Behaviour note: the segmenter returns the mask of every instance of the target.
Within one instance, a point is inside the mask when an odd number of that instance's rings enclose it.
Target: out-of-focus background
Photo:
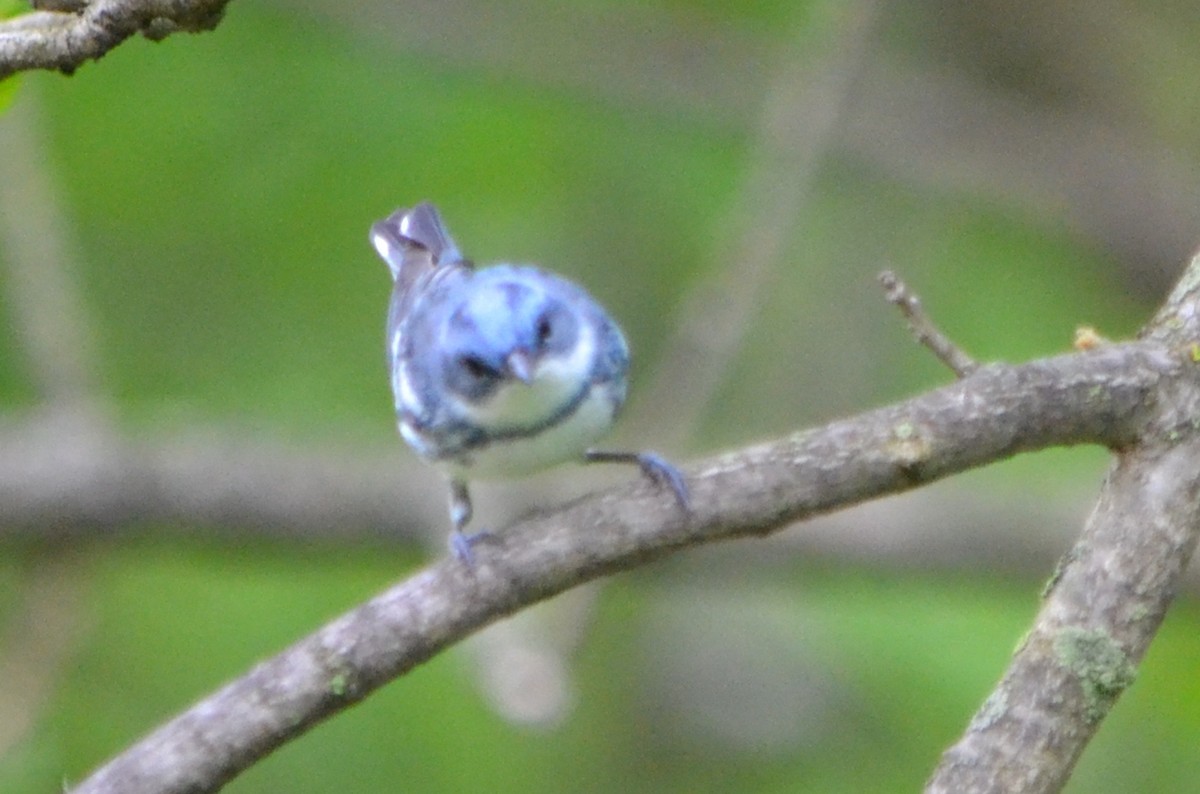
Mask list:
[[[390,279],[365,240],[372,221],[422,198],[436,201],[463,248],[479,261],[536,261],[586,284],[624,325],[636,357],[632,400],[612,443],[656,447],[678,462],[790,432],[943,385],[950,374],[913,343],[874,280],[882,268],[897,269],[952,338],[980,359],[1016,361],[1068,351],[1077,325],[1127,338],[1147,319],[1200,239],[1200,10],[1187,2],[801,2],[453,0],[434,2],[236,0],[216,32],[126,44],[71,77],[33,73],[0,85],[11,101],[0,123],[0,479],[0,791],[55,792],[203,694],[445,551],[442,484],[396,438],[381,336]],[[1107,464],[1103,450],[1077,449],[1028,456],[760,540],[694,551],[563,597],[481,634],[286,747],[228,786],[229,792],[639,792],[914,791],[996,681],[1038,605],[1039,590],[1084,519]],[[1199,609],[1189,592],[1171,613],[1137,678],[1083,758],[1070,792],[1191,791],[1200,772]],[[490,526],[633,473],[566,470],[480,492],[479,513]]]

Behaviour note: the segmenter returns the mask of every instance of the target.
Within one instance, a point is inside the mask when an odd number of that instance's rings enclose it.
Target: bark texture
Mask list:
[[[219,23],[228,0],[94,0],[67,4],[45,4],[44,8],[65,10],[38,10],[0,23],[0,80],[22,70],[47,69],[70,74],[86,61],[98,59],[133,35],[140,33],[153,40],[159,40],[175,32],[197,32],[212,29]]]
[[[1121,693],[1134,681],[1136,670],[1179,587],[1180,580],[1195,547],[1200,526],[1200,322],[1200,266],[1195,259],[1173,293],[1142,335],[1179,362],[1177,371],[1146,396],[1147,421],[1130,442],[1116,445],[1118,451],[1097,503],[1079,540],[1060,564],[1033,626],[1000,683],[975,715],[963,737],[945,753],[927,786],[927,792],[966,794],[989,792],[1056,792],[1064,786],[1078,758]]]
[[[671,495],[643,482],[589,496],[559,510],[517,524],[477,547],[477,567],[467,568],[452,559],[438,563],[324,627],[171,720],[101,768],[73,791],[79,792],[211,792],[276,747],[492,621],[556,593],[611,572],[628,569],[678,549],[715,541],[769,533],[795,521],[885,494],[894,493],[1024,451],[1086,442],[1133,449],[1157,415],[1157,398],[1194,366],[1188,356],[1156,341],[1142,341],[1017,365],[989,365],[950,385],[918,397],[769,443],[740,450],[685,468],[692,494],[691,512],[680,512]]]

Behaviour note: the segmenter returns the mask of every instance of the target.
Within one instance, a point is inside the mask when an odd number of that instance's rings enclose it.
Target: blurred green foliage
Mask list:
[[[0,113],[7,109],[15,97],[20,80],[18,76],[12,76],[7,79],[0,81]]]
[[[365,241],[370,221],[421,198],[435,199],[469,256],[539,261],[586,284],[621,318],[635,350],[637,384],[651,379],[687,289],[716,267],[722,226],[749,159],[753,122],[738,130],[666,107],[622,105],[552,81],[539,85],[483,65],[394,48],[385,30],[366,35],[327,16],[243,0],[213,34],[128,43],[71,77],[31,75],[18,99],[37,105],[78,248],[103,381],[126,425],[140,432],[191,422],[227,422],[269,435],[387,447],[396,444],[380,340],[389,279]],[[998,575],[907,575],[802,562],[715,584],[691,560],[618,579],[605,592],[576,663],[579,703],[555,731],[513,727],[494,714],[476,691],[465,654],[447,653],[285,748],[228,786],[230,793],[323,791],[915,791],[994,683],[1037,606],[1038,574],[1017,582]],[[898,268],[951,336],[981,359],[1019,360],[1068,350],[1075,325],[1091,322],[1113,338],[1130,335],[1152,308],[1129,297],[1113,259],[1052,222],[989,198],[918,188],[841,152],[823,162],[779,271],[748,322],[746,343],[694,433],[694,451],[737,445],[864,409],[946,382],[946,373],[910,341],[878,293],[873,276],[884,267]],[[76,778],[199,696],[420,565],[414,550],[146,540],[92,544],[79,571],[87,597],[75,650],[32,734],[0,761],[0,791],[42,793]],[[705,731],[688,709],[663,698],[680,657],[650,617],[696,584],[763,640],[764,655],[729,656],[729,674],[768,697],[773,652],[791,669],[813,670],[819,705],[777,744],[737,745]],[[1187,603],[1173,612],[1131,691],[1122,699],[1084,759],[1070,791],[1187,791],[1198,772],[1197,610]],[[1104,452],[1081,450],[1026,457],[971,477],[982,487],[1039,499],[1100,478]],[[753,34],[775,47],[796,24],[797,4],[662,0],[660,10]],[[15,547],[0,555],[0,611],[19,605],[26,571],[44,551]],[[0,396],[10,408],[34,403],[17,344],[0,343]],[[686,599],[669,613],[673,627],[701,617]]]
[[[22,0],[0,0],[0,19],[8,18],[28,10],[30,5]]]

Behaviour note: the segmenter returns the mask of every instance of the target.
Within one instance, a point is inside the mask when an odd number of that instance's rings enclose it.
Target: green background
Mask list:
[[[31,117],[74,244],[74,270],[91,325],[93,364],[122,429],[143,436],[206,423],[316,448],[331,444],[377,456],[398,448],[382,360],[382,325],[389,279],[365,240],[370,222],[417,199],[436,200],[462,248],[478,260],[538,261],[587,285],[625,326],[636,360],[630,421],[663,407],[638,405],[638,385],[652,382],[692,286],[737,262],[734,210],[757,156],[760,107],[777,64],[792,59],[817,72],[848,14],[837,4],[703,2],[463,3],[435,6],[236,0],[215,32],[128,43],[73,75],[23,75],[1,125]],[[694,553],[615,578],[598,591],[568,655],[574,707],[555,725],[514,725],[479,693],[477,658],[456,648],[271,756],[226,787],[228,792],[409,791],[915,791],[996,681],[1034,613],[1054,560],[999,567],[978,551],[956,565],[860,555],[767,554],[747,542]],[[1114,339],[1133,335],[1181,269],[1187,252],[1164,240],[1156,258],[1122,250],[1070,212],[1071,199],[1002,182],[1003,164],[967,179],[897,153],[900,167],[842,144],[838,133],[824,143],[774,268],[744,325],[744,340],[693,428],[667,453],[682,461],[868,409],[946,383],[949,374],[911,341],[873,279],[884,266],[898,269],[953,338],[980,359],[1016,361],[1068,351],[1076,325],[1090,324]],[[0,621],[17,621],[37,573],[52,560],[75,593],[65,648],[28,731],[0,757],[0,791],[54,792],[205,693],[422,565],[430,552],[408,540],[284,542],[246,533],[146,525],[67,544],[7,540],[0,548]],[[1200,162],[1185,96],[1197,96],[1200,20],[1182,4],[1119,4],[1122,38],[1106,39],[1087,7],[958,10],[938,2],[881,6],[868,57],[943,76],[1044,121],[1085,118],[1138,146],[1169,152],[1189,177]],[[1172,612],[1131,688],[1084,755],[1070,792],[1189,791],[1200,771],[1197,608],[1189,594]],[[1106,465],[1102,449],[1029,455],[959,479],[997,506],[1042,503],[1081,521]],[[0,397],[9,416],[22,417],[39,403],[24,350],[13,333],[0,343]],[[694,42],[731,42],[751,56],[746,86],[696,86],[657,64],[692,62],[701,76],[728,54]],[[621,34],[650,28],[678,49],[623,59]],[[1094,202],[1123,203],[1097,175]],[[440,501],[436,475],[412,470]]]

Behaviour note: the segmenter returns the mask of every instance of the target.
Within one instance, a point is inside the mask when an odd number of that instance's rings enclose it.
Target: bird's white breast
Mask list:
[[[584,451],[611,427],[614,416],[614,405],[606,385],[599,385],[592,388],[573,413],[559,423],[545,428],[534,434],[514,438],[496,439],[487,445],[469,453],[467,462],[449,461],[443,464],[450,473],[469,479],[486,479],[522,476],[556,464],[581,458]]]
[[[499,478],[524,475],[583,455],[583,451],[610,428],[615,408],[610,384],[590,384],[596,352],[596,338],[593,329],[585,326],[570,355],[546,358],[539,363],[532,384],[509,381],[489,399],[476,405],[460,400],[457,407],[469,422],[495,436],[488,444],[468,453],[466,461],[449,463],[451,471],[470,478]],[[555,422],[549,421],[577,399],[585,386],[588,390],[570,414]]]

